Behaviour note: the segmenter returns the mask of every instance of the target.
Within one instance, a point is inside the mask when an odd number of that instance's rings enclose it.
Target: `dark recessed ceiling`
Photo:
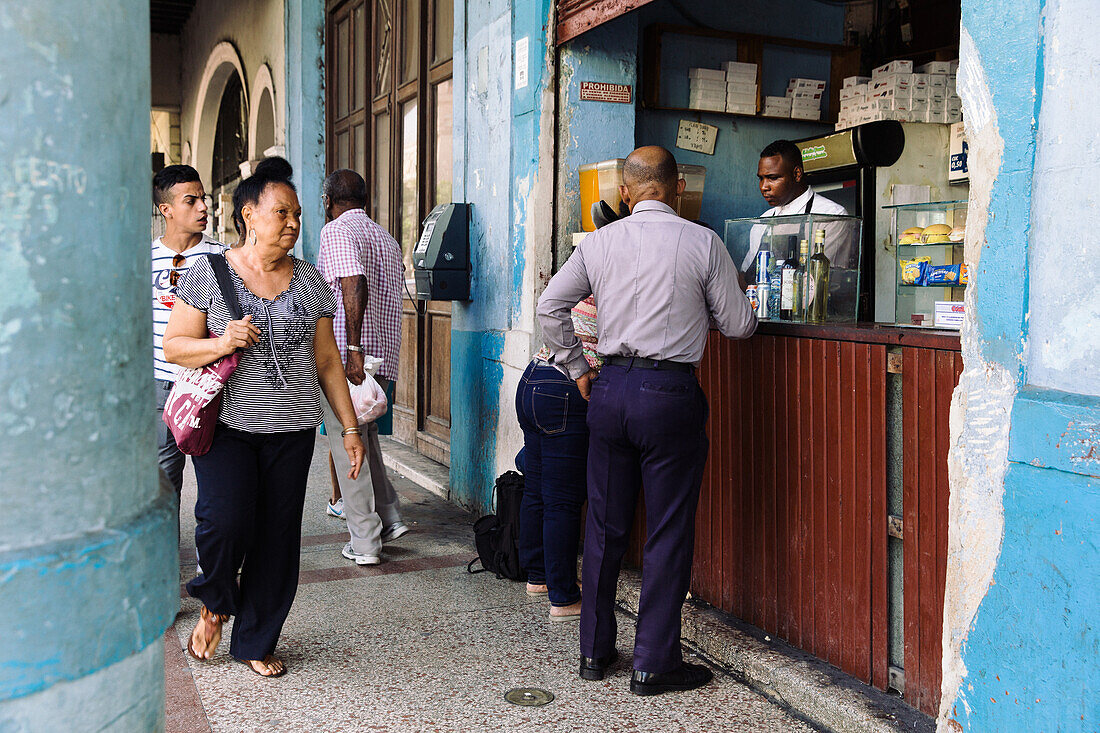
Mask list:
[[[191,14],[197,0],[150,0],[151,33],[164,34],[179,34]]]

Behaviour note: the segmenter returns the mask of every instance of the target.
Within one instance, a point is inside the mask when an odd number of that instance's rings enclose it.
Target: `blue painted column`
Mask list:
[[[159,486],[155,453],[149,276],[149,4],[144,0],[91,0],[78,6],[64,0],[0,4],[0,287],[0,578],[0,729],[7,731],[74,730],[155,730],[163,727],[163,634],[178,606],[176,500]]]
[[[321,187],[325,174],[325,128],[324,59],[325,0],[286,0],[286,82],[287,158],[294,168],[300,201],[303,211],[303,226],[295,254],[315,263],[319,245],[319,233],[325,219],[321,199]]]

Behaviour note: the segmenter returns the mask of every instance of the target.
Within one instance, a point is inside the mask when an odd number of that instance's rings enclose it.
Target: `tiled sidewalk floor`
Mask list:
[[[630,617],[620,616],[619,648],[623,658],[603,682],[584,682],[577,677],[577,623],[549,623],[547,601],[527,598],[522,584],[498,580],[489,574],[468,575],[464,565],[473,557],[471,516],[390,472],[404,501],[403,515],[413,532],[385,547],[382,566],[359,568],[339,555],[346,538],[344,521],[323,514],[329,487],[326,449],[318,442],[311,472],[303,530],[301,585],[277,651],[288,665],[288,674],[276,680],[261,679],[228,655],[229,624],[214,660],[203,664],[189,657],[182,647],[198,616],[198,602],[183,596],[181,614],[166,635],[167,731],[669,731],[809,731],[813,729],[724,674],[703,690],[641,698],[628,693],[633,627]],[[181,557],[181,584],[194,574],[193,516],[194,478],[189,465],[183,499]],[[523,686],[551,690],[556,699],[544,707],[517,707],[503,700],[507,690]]]

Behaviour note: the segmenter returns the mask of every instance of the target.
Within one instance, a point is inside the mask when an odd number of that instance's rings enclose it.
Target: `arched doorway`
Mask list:
[[[215,200],[214,223],[216,238],[227,243],[236,241],[238,234],[232,219],[232,194],[241,179],[240,164],[248,160],[248,109],[240,76],[233,72],[228,79],[219,104],[213,142],[210,185]]]

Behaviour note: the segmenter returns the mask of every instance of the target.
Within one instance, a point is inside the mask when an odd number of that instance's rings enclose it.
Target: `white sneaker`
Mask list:
[[[382,541],[386,542],[398,539],[411,531],[409,527],[402,522],[398,521],[383,529],[380,536]]]
[[[334,503],[327,503],[326,513],[331,516],[346,520],[346,516],[344,510],[343,498],[341,497]]]
[[[353,549],[350,540],[344,547],[341,554],[345,559],[354,560],[356,564],[361,566],[370,565],[378,565],[382,561],[378,555],[372,555],[356,553]]]

